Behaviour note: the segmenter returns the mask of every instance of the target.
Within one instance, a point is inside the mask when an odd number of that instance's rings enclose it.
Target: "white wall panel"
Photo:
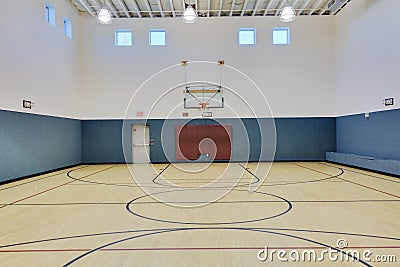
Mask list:
[[[391,109],[400,107],[399,71],[400,67],[400,28],[397,20],[400,8],[400,1],[396,0],[353,0],[336,18],[336,48],[337,114],[342,115]],[[383,106],[383,99],[395,96],[395,106],[387,107]]]
[[[0,17],[0,34],[1,38],[0,53],[0,109],[67,117],[80,118],[80,43],[80,16],[66,0],[49,0],[56,10],[56,23],[55,27],[45,21],[45,1],[20,0],[22,1],[2,1],[2,7],[4,11]],[[64,16],[72,21],[72,40],[64,35]],[[36,106],[31,110],[22,109],[22,99],[32,100]]]
[[[83,99],[82,103],[83,117],[87,119],[100,118],[123,118],[127,106],[131,97],[141,84],[153,74],[175,64],[179,64],[181,60],[198,61],[215,61],[223,59],[227,65],[234,67],[250,77],[258,85],[270,104],[273,115],[279,117],[335,116],[335,97],[334,64],[334,19],[330,17],[298,17],[294,23],[282,24],[277,17],[233,18],[200,18],[197,23],[189,25],[183,23],[181,19],[122,19],[116,20],[110,25],[99,25],[88,15],[82,18],[82,85]],[[159,75],[147,85],[146,93],[131,110],[134,116],[136,109],[145,111],[144,117],[149,114],[149,110],[155,100],[169,88],[185,82],[184,72],[181,66],[165,75]],[[231,87],[252,106],[264,113],[264,102],[260,101],[260,95],[256,93],[247,80],[225,67],[222,84]],[[187,81],[200,80],[219,82],[219,70],[217,66],[195,67],[189,63]],[[272,28],[290,26],[292,35],[290,46],[272,46]],[[238,46],[238,28],[257,28],[257,44],[253,46]],[[133,33],[133,47],[114,47],[114,34],[116,29],[131,29]],[[161,28],[166,30],[166,47],[149,47],[148,42],[148,30]],[[170,112],[171,108],[183,102],[183,94],[179,89],[168,104],[158,107],[156,115],[153,111],[152,117],[161,118]],[[226,94],[226,104],[234,107],[239,116],[248,117],[248,112],[237,104],[238,99],[234,100]],[[231,117],[230,111],[215,112],[216,117]],[[179,109],[172,117],[180,117],[183,110]]]

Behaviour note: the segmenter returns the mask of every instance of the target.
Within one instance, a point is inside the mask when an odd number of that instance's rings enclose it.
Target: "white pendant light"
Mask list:
[[[112,17],[111,13],[106,7],[102,7],[99,11],[97,17],[97,21],[102,24],[108,24],[112,23]]]
[[[281,11],[280,17],[280,21],[285,22],[290,22],[295,20],[296,15],[295,11],[292,7],[288,6],[285,6]]]
[[[187,5],[187,6],[183,14],[183,21],[186,23],[195,23],[197,21],[198,17],[197,12],[194,7],[194,5]]]

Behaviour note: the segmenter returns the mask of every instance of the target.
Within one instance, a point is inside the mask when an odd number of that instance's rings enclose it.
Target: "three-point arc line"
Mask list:
[[[371,190],[382,193],[387,195],[392,196],[396,198],[400,198],[400,196],[389,193],[386,192],[378,189],[361,184],[351,181],[348,180],[340,177],[336,177],[336,178],[346,182],[354,184]],[[326,175],[331,175],[308,167],[303,166],[298,164],[292,163],[294,165],[316,172]]]
[[[0,206],[0,209],[17,203],[31,198],[45,193],[61,187],[67,185],[71,183],[76,182],[76,180],[74,180],[63,184],[53,187],[37,193],[23,198],[7,204]],[[112,168],[116,166],[117,165],[113,165],[113,166],[107,168],[96,172],[82,177],[80,178],[85,178],[90,176],[107,170]]]
[[[103,252],[112,251],[163,251],[216,251],[229,250],[233,251],[238,250],[261,250],[266,248],[264,247],[150,247],[146,248],[106,248],[98,250]],[[9,250],[0,250],[0,253],[33,253],[64,252],[86,252],[92,250],[85,248],[78,248],[74,249],[31,249]],[[268,247],[269,250],[321,250],[326,249],[326,247],[310,246],[293,246],[291,247]],[[345,249],[400,249],[400,246],[352,246]]]

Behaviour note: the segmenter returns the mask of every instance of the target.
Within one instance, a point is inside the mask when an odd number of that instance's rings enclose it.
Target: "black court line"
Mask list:
[[[83,183],[79,184],[68,184],[71,186],[87,186],[94,185],[92,186],[101,185],[111,186],[124,187],[141,187],[134,184],[120,183],[107,183],[90,181],[81,179],[82,178],[77,178],[70,176],[67,177],[70,178],[78,182],[78,181]]]
[[[48,192],[66,185],[76,181],[70,181],[54,187],[49,188],[45,190],[28,196],[14,201],[10,203],[0,206],[0,209],[14,204],[31,198]],[[116,166],[117,165],[113,165],[113,166],[107,168],[96,172],[92,174],[85,176],[86,177],[102,172],[112,168]],[[68,173],[72,172],[74,170],[70,170],[67,174],[68,176]]]
[[[83,184],[73,184],[76,185],[104,185],[109,186],[126,187],[141,188],[140,184],[139,186],[134,180],[132,184],[126,183],[109,183],[90,181],[81,179],[86,177],[77,178],[72,176],[71,172],[70,172],[66,175],[71,179],[85,183]],[[170,164],[168,164],[164,169],[160,169],[163,170],[156,176],[158,176],[168,168]],[[117,166],[116,164],[115,166]],[[70,185],[72,185],[71,183]]]
[[[43,239],[22,242],[3,245],[0,245],[0,249],[25,245],[43,243],[49,242],[66,240],[83,238],[101,236],[115,235],[136,233],[157,231],[161,231],[173,229],[204,229],[204,230],[208,229],[212,230],[216,228],[213,227],[198,227],[194,228],[165,228],[145,229],[129,230],[108,232],[104,232],[87,234],[68,236]],[[317,230],[306,229],[286,228],[278,228],[258,227],[254,227],[250,229],[280,231],[312,233],[328,234],[332,235],[351,236],[366,238],[380,239],[387,240],[400,241],[400,237],[392,237],[375,235],[367,234],[344,232],[333,231]],[[228,229],[230,228],[220,227],[217,229]]]
[[[340,177],[337,177],[337,178],[346,182],[360,186],[374,191],[388,195],[393,197],[400,198],[400,196],[389,193],[382,190],[381,190],[368,186],[358,183],[351,181],[348,180]],[[324,174],[323,172],[307,167],[295,163],[291,163],[293,164],[300,167],[314,171],[319,173],[323,173]],[[342,169],[338,167],[337,167],[335,168]],[[324,175],[330,175],[328,174],[324,173],[326,174]]]
[[[87,177],[89,176],[86,176],[79,178],[74,177],[70,174],[73,172],[68,172],[67,175],[67,177],[74,180],[75,181],[80,181],[80,182],[92,184],[97,185],[107,185],[112,186],[129,187],[137,187],[137,185],[135,183],[131,185],[132,184],[122,183],[106,183],[90,181],[82,179]],[[118,165],[113,165],[113,167],[117,166]]]
[[[116,183],[111,183],[93,182],[84,180],[79,178],[81,180],[77,180],[74,178],[68,177],[69,178],[74,179],[77,181],[75,182],[80,182],[82,183],[72,183],[67,185],[70,186],[112,186],[121,187],[140,188],[144,185],[146,185],[146,187],[153,188],[158,188],[160,187],[150,186],[154,184],[153,183],[141,184],[140,186],[136,184],[132,184]]]
[[[229,251],[242,250],[260,250],[265,249],[265,247],[247,246],[242,246],[238,247],[133,247],[111,248],[103,248],[98,251],[105,252],[113,252],[136,251],[216,251],[221,251],[225,250]],[[87,252],[92,249],[86,248],[71,248],[69,249],[18,249],[0,250],[0,253],[38,253],[61,252]],[[268,246],[268,250],[311,250],[309,249],[317,250],[321,250],[326,249],[326,247],[316,246]],[[400,246],[348,246],[345,250],[354,249],[400,249]]]
[[[185,181],[179,181],[175,184],[168,187],[181,187],[187,184],[192,185],[196,184],[205,185],[211,185],[209,184],[214,183],[217,185],[228,185],[232,184],[231,182],[239,179],[241,178],[232,178],[232,180],[230,181],[222,182],[214,180],[202,180],[201,178],[194,181],[189,180]],[[237,183],[234,185],[239,185],[241,186],[250,184],[246,181],[242,181],[242,182]],[[173,180],[169,180],[168,178],[168,181],[175,181]],[[157,184],[159,184],[158,182]]]
[[[400,181],[396,181],[381,177],[380,177],[373,175],[360,172],[356,171],[346,167],[342,167],[340,164],[341,167],[339,167],[347,171],[359,174],[365,176],[367,176],[383,180],[395,183],[400,183]],[[339,168],[336,165],[332,164],[323,163],[319,163],[319,164],[328,166],[334,168]],[[390,176],[391,175],[385,174],[382,175]]]
[[[256,222],[274,218],[281,216],[289,212],[292,208],[292,204],[286,199],[282,197],[258,191],[255,191],[254,193],[266,195],[270,196],[275,197],[282,200],[288,204],[288,209],[280,213],[267,217],[250,220],[238,221],[232,222],[182,222],[167,220],[163,220],[149,217],[141,215],[137,213],[130,209],[130,205],[139,199],[146,197],[153,197],[154,195],[179,191],[186,191],[189,189],[187,188],[183,189],[166,191],[162,192],[159,192],[151,194],[146,194],[138,197],[132,200],[126,204],[126,210],[130,213],[141,218],[160,222],[177,224],[192,225],[222,225],[244,223]],[[166,168],[161,171],[153,180],[154,183],[156,183],[157,178],[171,165],[169,164]],[[261,180],[241,165],[238,165],[243,168],[257,178],[256,183]],[[247,191],[231,188],[231,190],[241,191],[244,192],[249,192]],[[199,190],[199,188],[189,188],[192,189]],[[202,188],[208,190],[211,188]],[[219,188],[213,187],[214,190]],[[251,184],[245,185],[247,186],[252,185]]]
[[[188,228],[170,229],[162,231],[158,231],[154,232],[137,235],[121,239],[111,242],[90,250],[71,260],[64,265],[64,267],[68,266],[93,253],[101,250],[105,248],[131,240],[139,238],[144,237],[166,233],[186,231],[203,230],[230,230],[241,231],[258,232],[282,236],[304,241],[325,247],[342,254],[362,264],[362,265],[372,267],[370,264],[353,255],[353,253],[346,252],[338,248],[333,247],[327,244],[307,238],[302,237],[283,233],[275,232],[268,230],[263,230],[251,228],[218,228],[212,227],[214,228],[208,228],[204,229],[200,228]]]
[[[70,202],[66,203],[18,203],[12,205],[14,206],[52,206],[87,205],[126,205],[126,202]],[[395,202],[400,202],[400,199],[389,199],[385,200],[290,200],[291,203],[352,203],[377,203],[382,202],[380,203]],[[245,200],[243,201],[221,201],[213,202],[213,204],[226,204],[249,203],[282,203],[282,201],[268,200]],[[142,201],[140,202],[136,202],[130,205],[143,205],[160,204],[159,202],[151,201]],[[186,203],[195,204],[202,204],[205,202],[187,201],[171,201],[170,204],[182,204]],[[7,205],[5,204],[0,204],[1,205]]]
[[[398,198],[400,198],[400,196],[389,193],[382,190],[377,189],[373,187],[367,186],[362,184],[347,180],[342,178],[338,178],[338,179],[342,179],[342,180],[347,182],[350,183],[363,187],[369,189],[391,196]]]
[[[320,181],[314,180],[305,181],[303,180],[283,180],[279,181],[266,181],[263,183],[272,185],[276,184],[285,183],[302,183],[307,182],[305,183],[312,182],[318,182]],[[320,182],[338,183],[343,183],[343,181],[333,180],[324,180]]]
[[[80,179],[81,183],[72,183],[67,186],[95,186],[97,185],[129,187],[136,188],[141,188],[142,185],[146,185],[146,187],[154,188],[158,188],[160,187],[150,186],[154,183],[141,184],[140,186],[136,184],[112,183],[91,182],[86,180]],[[345,181],[335,181],[329,180],[334,177],[329,178],[320,180],[300,181],[291,181],[286,183],[274,182],[265,182],[258,187],[268,187],[275,186],[288,185],[306,183],[316,182],[335,183],[345,183]],[[187,179],[179,179],[183,181],[185,180],[188,183],[192,183],[201,184],[203,180],[206,180],[202,183],[205,183],[210,180],[200,179],[195,180]],[[248,186],[250,184],[245,180],[249,178],[241,178],[242,181],[237,184],[237,186],[244,187]],[[177,184],[175,186],[164,184],[161,186],[170,187],[179,187],[183,188],[184,184],[175,183]],[[222,185],[227,183],[217,182],[216,185],[221,185],[219,188],[223,188]],[[167,181],[173,181],[178,179],[172,179]],[[161,185],[160,182],[156,184]],[[222,180],[228,180],[227,178]],[[208,188],[214,188],[213,186]],[[196,188],[195,186],[191,188]],[[75,179],[77,178],[72,178]]]
[[[66,174],[71,179],[85,183],[83,184],[69,184],[76,186],[88,184],[86,185],[102,185],[124,187],[129,187],[140,188],[141,186],[135,183],[131,184],[125,183],[112,183],[98,182],[85,180],[81,178],[77,178],[72,176],[71,172]],[[314,180],[300,181],[292,181],[283,183],[279,182],[267,182],[271,184],[261,184],[260,187],[282,186],[285,185],[293,185],[307,183],[327,181],[342,175],[344,170],[340,169],[341,173],[324,178]],[[176,184],[164,184],[157,181],[161,175],[171,164],[170,162],[165,168],[161,169],[161,172],[153,179],[153,183],[159,185],[167,187],[190,188],[197,188],[193,186],[188,186]],[[241,167],[256,179],[256,181],[252,181],[255,179],[251,179],[251,183],[245,183],[247,184],[239,183],[235,186],[246,187],[257,183],[261,180],[254,173],[249,170],[251,168],[246,168],[241,164],[237,164]],[[182,179],[177,178],[173,178],[171,181],[176,180],[184,180],[189,183],[193,181],[192,183],[203,183],[203,179],[190,179],[186,178]],[[223,183],[219,182],[214,186],[208,188],[214,189],[224,188]],[[245,180],[250,178],[239,178]],[[170,182],[170,179],[166,180]],[[228,180],[227,178],[222,180]],[[344,182],[343,180],[339,182]]]
[[[195,182],[199,182],[197,181],[204,182],[211,182],[217,180],[213,178],[169,178],[168,181],[180,181]],[[253,180],[250,178],[241,178],[233,177],[231,178],[219,178],[218,181],[223,181],[229,182],[229,181],[238,179],[247,180]],[[221,182],[223,183],[225,182]]]
[[[126,238],[106,244],[97,248],[91,250],[75,258],[63,265],[63,267],[68,266],[69,266],[82,258],[83,258],[92,253],[112,245],[124,242],[125,241],[133,239],[157,234],[172,231],[170,230],[165,230],[163,231],[157,231],[153,233],[148,233],[142,234],[132,237]]]
[[[138,187],[140,186],[136,185],[125,183],[107,184],[95,183],[87,181],[81,180],[79,180],[83,182],[79,183],[75,183],[67,185],[69,186],[91,186],[106,185],[119,186],[134,187]],[[75,179],[77,178],[73,178],[71,179]],[[77,182],[79,182],[78,179]],[[67,177],[70,178],[72,177]]]
[[[241,229],[242,230],[252,231],[263,232],[269,233],[269,231],[266,231],[259,228],[234,228],[237,230]],[[316,231],[305,230],[291,229],[281,229],[279,230],[286,231],[301,231],[314,232]],[[290,235],[278,233],[275,233],[271,232],[272,234],[276,234],[283,235],[295,238],[303,239],[305,238]],[[170,232],[171,229],[164,229],[163,231],[156,233],[150,233],[153,234],[158,234]],[[196,230],[198,229],[189,228],[185,228],[187,229],[180,228],[180,230]],[[141,236],[136,236],[132,238],[132,239],[144,236],[145,235],[139,235]],[[388,238],[386,239],[398,240],[400,240],[396,238]],[[369,237],[374,237],[376,238],[378,236],[373,236],[369,235]],[[214,228],[202,228],[205,229],[216,229]],[[356,234],[350,234],[353,235],[358,235]],[[339,252],[344,253],[342,252],[338,250]],[[92,250],[91,250],[92,252],[94,251]],[[322,231],[317,231],[320,232]]]
[[[256,179],[256,181],[249,184],[250,185],[255,184],[259,182],[260,182],[260,178],[255,175],[254,173],[249,170],[249,168],[247,168],[241,164],[239,163],[238,165],[241,167]],[[253,179],[252,180],[253,182]]]
[[[138,197],[134,199],[127,203],[125,207],[128,212],[134,215],[144,219],[156,221],[160,222],[177,224],[198,225],[210,225],[233,224],[255,222],[261,221],[278,217],[283,215],[289,212],[292,208],[292,204],[286,199],[282,197],[262,192],[254,192],[254,193],[266,195],[274,197],[282,200],[288,204],[288,209],[280,213],[267,217],[257,219],[231,222],[183,222],[167,220],[163,220],[155,218],[148,217],[137,213],[130,209],[130,205],[139,199],[146,197],[152,197],[157,194],[161,194],[180,191],[188,191],[187,187],[186,189],[174,190],[159,192],[151,194],[146,194]],[[154,177],[153,181],[155,184],[157,179],[169,166],[169,165],[164,169],[155,177]],[[241,191],[244,192],[248,192],[248,191],[231,188],[231,190]],[[194,188],[196,190],[200,190],[202,189],[207,190],[211,188]],[[261,181],[253,173],[253,176],[257,178],[256,182]],[[250,184],[245,186],[252,185]],[[217,188],[213,188],[214,190]]]
[[[224,225],[239,224],[257,222],[272,219],[284,215],[289,212],[292,208],[291,202],[284,198],[279,196],[258,191],[253,192],[253,193],[265,195],[277,198],[282,200],[281,203],[286,203],[288,206],[286,210],[270,216],[254,219],[239,221],[235,221],[213,222],[196,222],[176,221],[160,219],[146,216],[140,214],[134,211],[130,208],[131,204],[138,200],[142,198],[149,197],[153,197],[159,194],[170,193],[182,191],[187,191],[187,189],[178,190],[172,190],[154,193],[152,194],[146,194],[138,197],[128,202],[125,207],[128,212],[136,216],[147,220],[165,223],[177,224],[188,225]],[[249,192],[246,190],[231,189],[234,190],[244,192]],[[206,188],[205,190],[210,190]]]
[[[172,164],[170,162],[166,167],[162,169],[160,173],[159,173],[154,177],[152,181],[154,184],[159,184],[157,183],[156,182],[157,178]]]
[[[158,179],[161,175],[171,164],[171,162],[166,168],[162,169],[162,171],[153,179],[153,183],[162,186],[172,188],[180,188],[195,189],[200,187],[197,187],[185,185],[175,184],[170,181],[178,180],[174,178],[170,179],[163,179],[163,180],[168,182],[171,184],[164,184],[157,181]],[[258,183],[260,179],[245,168],[240,164],[237,164],[241,167],[248,172],[254,177],[257,179],[254,182],[252,178],[250,183],[243,184],[239,182],[239,181],[244,178],[236,178],[238,182],[233,186],[238,187],[236,186],[245,187]],[[207,186],[208,189],[218,189],[227,188],[231,187],[231,185],[227,187],[228,186],[223,186],[224,183],[222,183],[218,181],[219,182],[215,182],[215,185],[211,186]],[[202,183],[203,179],[192,179],[196,183]],[[207,180],[212,180],[206,185],[212,184],[215,179],[204,179]],[[224,179],[220,179],[223,180],[233,180],[233,182],[235,178],[229,178]],[[191,179],[184,179],[190,183]],[[247,179],[249,178],[245,178],[243,179]]]
[[[300,181],[287,182],[285,183],[276,182],[273,184],[263,184],[259,186],[261,187],[267,187],[278,186],[293,185],[309,183],[321,182],[325,181],[325,182],[332,179],[340,177],[344,172],[344,170],[340,169],[340,173],[335,175],[329,175],[329,177],[314,180]],[[324,174],[327,175],[328,175],[328,174]],[[293,162],[292,164],[294,164]]]
[[[335,175],[333,175],[329,174],[329,177],[313,180],[301,181],[297,181],[282,183],[277,182],[273,184],[264,184],[260,186],[274,186],[289,185],[293,185],[307,183],[320,182],[329,180],[334,178],[338,178],[339,176],[343,175],[344,171],[345,170],[340,169],[340,173]]]
[[[34,182],[46,179],[60,175],[67,173],[69,171],[65,171],[61,172],[47,176],[32,180],[12,186],[11,186],[4,188],[0,189],[0,191],[6,190],[17,187]],[[85,168],[89,166],[88,164],[87,166],[83,166],[78,168],[73,169],[73,170],[77,170]]]
[[[207,181],[213,181],[216,179],[212,178],[169,178],[168,181],[170,180],[177,181],[187,181],[191,182],[202,181],[206,182]],[[224,181],[229,181],[233,179],[238,179],[236,178],[220,178],[217,180]],[[249,180],[253,179],[248,177],[246,178],[239,178],[245,180],[247,179]]]

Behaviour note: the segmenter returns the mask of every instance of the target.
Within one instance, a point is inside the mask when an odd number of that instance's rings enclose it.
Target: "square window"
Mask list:
[[[256,43],[256,30],[254,29],[239,29],[239,44],[242,45],[255,45]]]
[[[150,46],[165,46],[166,44],[166,35],[165,30],[161,30],[163,29],[159,30],[150,30],[149,39]]]
[[[132,46],[132,34],[131,30],[116,30],[115,37],[115,45],[118,46]]]
[[[286,45],[290,44],[290,32],[289,28],[277,28],[273,29],[273,44],[276,45]]]
[[[55,26],[55,9],[47,0],[46,2],[45,9],[46,21],[52,25]]]
[[[71,39],[72,39],[72,25],[71,21],[67,18],[65,16],[64,21],[64,32],[67,37]]]

